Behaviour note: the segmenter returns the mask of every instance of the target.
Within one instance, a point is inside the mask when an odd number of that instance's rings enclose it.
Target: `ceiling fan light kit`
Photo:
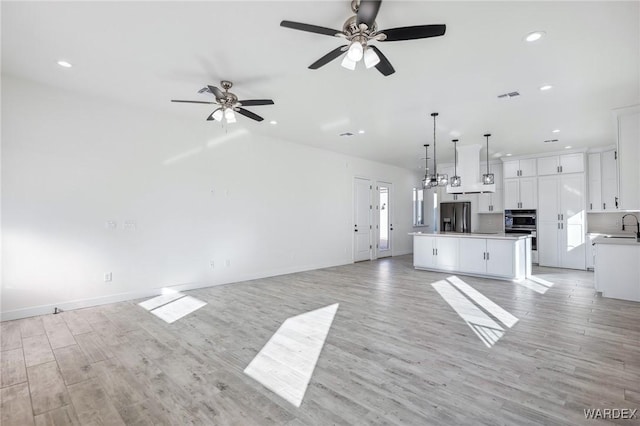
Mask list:
[[[187,103],[206,104],[218,105],[219,107],[210,114],[206,121],[216,121],[223,122],[223,118],[228,124],[237,123],[236,112],[251,119],[259,122],[264,120],[262,117],[242,107],[245,106],[274,105],[273,99],[265,99],[239,100],[237,96],[228,90],[234,85],[231,81],[223,80],[220,83],[224,91],[214,86],[210,85],[198,91],[198,93],[203,93],[207,92],[214,95],[216,101],[201,101],[179,100],[172,100],[171,102]]]
[[[350,7],[355,15],[346,20],[341,31],[315,25],[283,20],[280,25],[287,28],[346,39],[350,44],[336,48],[309,66],[310,69],[317,69],[323,66],[347,52],[341,64],[345,69],[354,70],[357,62],[364,58],[366,68],[374,67],[385,76],[392,75],[396,71],[388,60],[377,47],[368,44],[373,41],[383,42],[390,41],[403,41],[442,36],[446,31],[446,25],[423,25],[395,28],[379,31],[375,22],[382,0],[353,0]]]

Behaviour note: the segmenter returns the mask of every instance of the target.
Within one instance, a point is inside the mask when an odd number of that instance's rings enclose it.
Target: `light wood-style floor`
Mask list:
[[[208,305],[170,325],[131,302],[121,303],[1,323],[1,369],[2,425],[99,424],[316,425],[345,424],[484,425],[599,424],[598,420],[585,421],[584,408],[640,408],[640,304],[598,297],[593,290],[593,273],[535,267],[534,274],[554,284],[544,295],[510,282],[459,276],[467,283],[520,320],[492,347],[488,349],[430,284],[449,275],[413,270],[411,255],[186,292]],[[340,304],[302,404],[298,409],[242,372],[286,318],[335,303]],[[638,419],[618,421],[627,425],[637,423]]]

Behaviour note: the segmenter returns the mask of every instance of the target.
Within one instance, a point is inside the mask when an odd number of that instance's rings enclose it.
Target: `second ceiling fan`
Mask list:
[[[442,36],[446,30],[446,25],[424,25],[401,27],[378,31],[375,20],[377,16],[382,0],[351,0],[351,8],[356,15],[346,20],[341,31],[319,26],[284,20],[279,24],[283,27],[330,36],[345,38],[349,43],[336,48],[309,66],[310,69],[318,69],[343,54],[347,52],[342,62],[343,67],[354,70],[357,62],[364,58],[365,67],[370,68],[374,66],[385,76],[393,74],[395,70],[389,61],[376,46],[368,44],[373,40],[382,42],[410,40]]]

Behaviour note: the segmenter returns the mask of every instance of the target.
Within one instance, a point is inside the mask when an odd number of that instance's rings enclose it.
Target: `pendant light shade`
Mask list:
[[[448,174],[438,174],[437,171],[436,143],[436,118],[439,114],[436,112],[431,114],[433,118],[433,134],[434,156],[434,173],[430,175],[430,182],[431,186],[446,186],[448,183]]]
[[[458,163],[457,154],[457,145],[458,139],[453,139],[452,141],[454,145],[454,175],[450,180],[450,185],[453,187],[459,187],[461,184],[461,177],[457,175],[457,161]]]
[[[486,185],[490,185],[494,184],[494,174],[489,172],[489,138],[492,134],[484,134],[484,137],[486,137],[486,143],[487,147],[486,152],[486,174],[483,174],[483,184]]]

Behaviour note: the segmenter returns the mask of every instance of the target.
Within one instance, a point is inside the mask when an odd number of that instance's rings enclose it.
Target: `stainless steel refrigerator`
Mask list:
[[[440,203],[440,232],[456,232],[467,233],[471,232],[471,202],[451,202],[449,203]]]

